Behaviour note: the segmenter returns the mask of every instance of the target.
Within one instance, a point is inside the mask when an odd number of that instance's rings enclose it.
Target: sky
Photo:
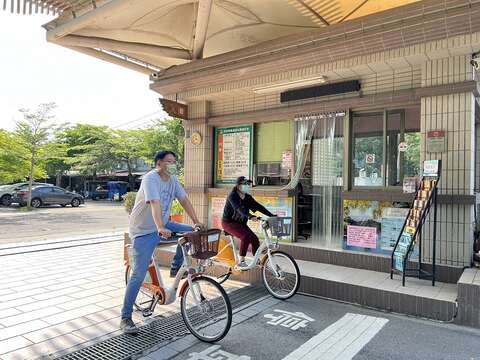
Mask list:
[[[124,129],[144,126],[150,119],[164,116],[158,101],[159,95],[149,89],[149,81],[148,76],[47,42],[44,28],[40,26],[55,18],[52,16],[11,14],[0,9],[0,128],[14,130],[16,120],[23,119],[17,109],[24,108],[35,109],[39,103],[54,102],[58,105],[54,112],[57,123],[86,123],[116,127]],[[154,114],[137,121],[133,121],[149,114]]]

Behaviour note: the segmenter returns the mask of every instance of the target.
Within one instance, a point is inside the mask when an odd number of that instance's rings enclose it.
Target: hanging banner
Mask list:
[[[253,159],[253,125],[238,126],[225,128],[217,128],[215,131],[215,182],[218,184],[230,184],[234,183],[237,177],[242,176],[252,177]]]

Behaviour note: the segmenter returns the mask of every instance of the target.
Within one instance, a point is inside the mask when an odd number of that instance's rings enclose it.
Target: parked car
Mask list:
[[[0,205],[5,206],[9,206],[12,202],[12,197],[14,192],[20,190],[28,189],[29,183],[27,182],[20,182],[22,183],[17,183],[8,185],[4,185],[0,186]],[[51,184],[45,183],[33,182],[33,185],[36,186],[40,185],[45,186],[54,186]]]
[[[84,198],[80,194],[68,191],[62,188],[54,186],[46,186],[36,186],[32,188],[31,206],[37,208],[44,205],[52,205],[57,204],[63,207],[70,204],[73,207],[78,207],[79,205],[84,203]],[[28,201],[28,189],[15,191],[12,198],[12,203],[17,203],[21,206],[25,206]]]

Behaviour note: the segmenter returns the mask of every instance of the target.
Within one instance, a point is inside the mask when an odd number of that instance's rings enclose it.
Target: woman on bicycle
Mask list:
[[[238,265],[239,268],[245,268],[249,266],[245,261],[245,257],[250,243],[252,247],[252,253],[255,254],[260,245],[257,235],[248,227],[247,223],[249,219],[256,221],[258,219],[249,212],[254,212],[258,211],[267,216],[271,217],[276,216],[256,201],[249,193],[250,187],[253,181],[247,180],[245,176],[241,176],[236,179],[236,184],[228,196],[224,209],[222,220],[222,225],[223,229],[232,235],[240,239],[241,243],[240,250],[240,261]]]

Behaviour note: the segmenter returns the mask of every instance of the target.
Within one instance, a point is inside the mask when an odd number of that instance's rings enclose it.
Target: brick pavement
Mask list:
[[[43,252],[2,257],[0,271],[0,360],[18,359],[33,359],[113,335],[118,333],[119,316],[124,290],[123,242],[116,242]],[[177,304],[157,308],[157,314],[178,309]],[[135,321],[144,322],[142,315],[134,314]]]

